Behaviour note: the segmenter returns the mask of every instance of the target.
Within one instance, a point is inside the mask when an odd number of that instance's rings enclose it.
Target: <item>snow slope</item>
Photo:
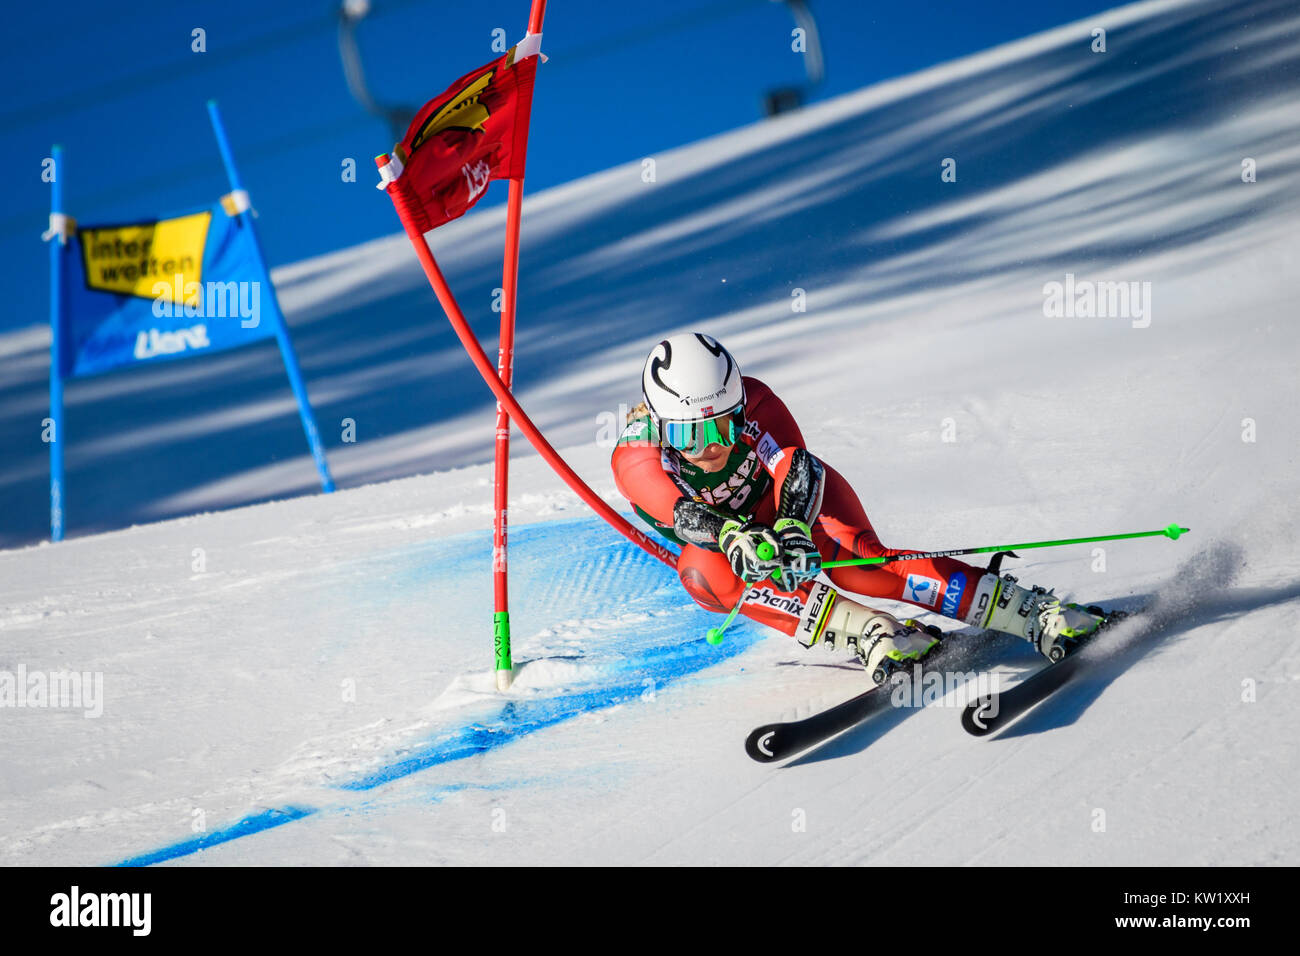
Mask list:
[[[74,383],[70,389],[69,542],[0,552],[0,672],[103,674],[102,716],[67,708],[0,708],[0,862],[27,863],[1298,863],[1296,724],[1300,668],[1295,305],[1300,16],[1289,3],[1149,3],[1131,6],[656,157],[657,181],[643,183],[639,161],[530,198],[526,206],[517,384],[522,403],[600,493],[618,504],[607,466],[610,416],[634,397],[641,358],[661,333],[709,330],[788,401],[814,451],[852,479],[887,544],[931,548],[1187,524],[1191,536],[1026,553],[1015,574],[1091,600],[1158,609],[1145,636],[1118,639],[1088,676],[996,738],[977,742],[960,731],[955,700],[890,713],[781,769],[751,763],[740,744],[753,725],[827,706],[860,689],[864,677],[844,655],[809,652],[745,622],[716,649],[700,639],[713,618],[691,605],[671,573],[601,526],[522,444],[512,475],[512,593],[519,680],[509,696],[490,691],[490,397],[462,356],[400,236],[277,271],[323,432],[354,417],[360,441],[329,449],[344,491],[308,496],[315,477],[271,348]],[[38,539],[46,520],[44,447],[39,441],[47,337],[37,330],[0,337],[1,527],[10,545]],[[500,214],[487,212],[434,233],[434,249],[481,333],[491,339]],[[1076,279],[1150,282],[1151,318],[1045,318],[1043,285]],[[978,658],[1007,680],[1035,662],[1027,646],[998,638]],[[1108,53],[1090,52],[1092,27],[1106,27]],[[957,182],[939,180],[944,157],[957,159]],[[1258,182],[1240,180],[1245,157],[1257,160]],[[791,311],[791,290],[806,290],[807,312]]]

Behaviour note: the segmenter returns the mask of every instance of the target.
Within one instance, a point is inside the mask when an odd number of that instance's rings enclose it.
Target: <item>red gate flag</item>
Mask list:
[[[484,194],[491,179],[520,179],[524,175],[527,140],[540,34],[528,36],[498,59],[465,75],[420,110],[391,156],[377,158],[382,182],[400,211],[404,208],[422,234],[462,215]]]

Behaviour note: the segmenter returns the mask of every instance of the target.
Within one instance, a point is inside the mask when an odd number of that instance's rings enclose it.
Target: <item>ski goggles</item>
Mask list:
[[[736,443],[745,426],[744,406],[742,404],[721,415],[706,419],[689,421],[660,421],[661,444],[693,457],[699,455],[711,444],[730,446]]]

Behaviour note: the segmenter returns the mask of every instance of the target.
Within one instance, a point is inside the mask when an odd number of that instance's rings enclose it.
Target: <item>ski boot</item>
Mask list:
[[[796,631],[796,638],[808,648],[819,643],[830,649],[852,647],[875,683],[884,684],[896,669],[921,660],[939,644],[943,631],[932,625],[922,625],[911,619],[899,621],[889,614],[869,608],[841,594],[827,584],[815,583],[806,601],[804,611]]]
[[[965,622],[979,627],[1011,634],[1027,641],[1052,662],[1060,660],[1081,640],[1093,634],[1114,617],[1096,607],[1082,607],[1076,604],[1062,604],[1057,596],[1040,587],[1024,588],[1019,586],[1014,576],[985,573],[978,585]]]

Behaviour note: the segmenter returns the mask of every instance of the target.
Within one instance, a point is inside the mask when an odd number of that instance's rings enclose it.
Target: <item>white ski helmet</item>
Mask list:
[[[659,342],[648,356],[643,371],[643,394],[650,409],[657,419],[671,421],[693,421],[719,416],[744,403],[745,398],[740,368],[729,352],[710,336],[696,333],[681,333]]]

